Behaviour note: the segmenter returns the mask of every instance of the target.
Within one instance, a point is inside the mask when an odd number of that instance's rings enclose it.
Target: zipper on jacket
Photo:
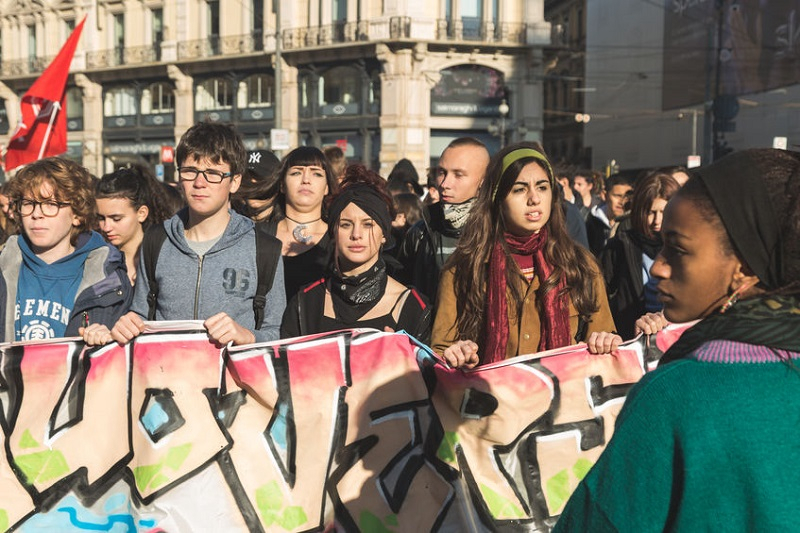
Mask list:
[[[193,319],[198,321],[199,296],[202,271],[203,263],[204,256],[200,256],[199,259],[198,275],[197,276],[195,297]]]

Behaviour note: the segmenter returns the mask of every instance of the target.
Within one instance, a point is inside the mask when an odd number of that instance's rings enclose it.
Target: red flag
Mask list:
[[[85,21],[85,16],[72,33],[56,57],[25,94],[21,102],[21,119],[9,143],[5,159],[5,169],[9,171],[44,157],[63,154],[67,149],[65,94],[66,83],[70,67]]]

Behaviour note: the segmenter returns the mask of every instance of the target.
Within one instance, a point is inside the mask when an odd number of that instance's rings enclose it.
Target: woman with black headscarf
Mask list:
[[[735,153],[699,170],[668,202],[662,227],[664,246],[651,267],[666,319],[673,322],[701,321],[686,331],[660,360],[659,367],[644,377],[631,391],[618,417],[615,432],[602,456],[575,490],[554,531],[792,531],[800,521],[796,495],[800,480],[800,275],[800,153],[768,149],[754,149]]]
[[[326,277],[306,286],[295,295],[287,306],[282,325],[282,338],[359,327],[375,328],[386,331],[403,330],[425,343],[429,341],[432,318],[430,308],[425,298],[412,288],[406,287],[389,276],[381,252],[392,245],[391,222],[394,218],[392,202],[385,190],[385,180],[361,165],[350,165],[341,184],[341,192],[334,197],[328,208],[328,232],[334,244],[334,254]]]

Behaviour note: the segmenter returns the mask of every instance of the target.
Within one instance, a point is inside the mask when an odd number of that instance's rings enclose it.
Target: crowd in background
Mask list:
[[[0,227],[5,243],[0,259],[0,342],[81,335],[88,344],[126,343],[144,331],[146,320],[197,319],[218,344],[245,344],[357,327],[406,332],[427,344],[451,367],[464,369],[583,342],[598,357],[613,355],[624,338],[653,334],[670,322],[700,321],[663,358],[668,362],[636,386],[623,410],[615,437],[568,505],[559,526],[567,530],[660,530],[714,523],[701,513],[718,505],[726,523],[746,530],[792,523],[795,517],[782,501],[797,485],[798,469],[781,469],[781,464],[799,459],[797,446],[780,447],[780,441],[796,442],[798,426],[791,418],[776,419],[787,406],[800,407],[797,340],[800,244],[800,156],[780,150],[744,150],[691,173],[681,167],[652,169],[632,178],[552,165],[539,143],[517,142],[492,155],[479,140],[465,136],[451,142],[422,180],[411,162],[402,158],[386,177],[347,159],[340,148],[297,147],[280,159],[268,151],[247,152],[239,134],[229,125],[199,122],[183,135],[176,150],[177,184],[159,183],[145,166],[122,167],[98,179],[67,158],[49,158],[27,165],[0,189]],[[729,439],[736,440],[736,460],[719,460]],[[711,490],[704,476],[725,480],[726,491]],[[748,505],[764,506],[758,520],[747,514]],[[750,390],[744,405],[736,400],[739,390]]]
[[[689,177],[684,167],[646,170],[634,178],[561,165],[552,166],[538,143],[520,143],[491,156],[481,141],[466,136],[452,141],[422,179],[409,159],[400,159],[385,178],[358,164],[349,164],[341,147],[298,147],[281,159],[267,149],[246,152],[240,178],[228,196],[231,212],[253,221],[280,241],[285,299],[293,307],[309,293],[312,282],[328,296],[320,302],[327,328],[366,326],[405,330],[418,336],[455,365],[471,365],[589,340],[593,332],[617,332],[626,340],[635,336],[637,319],[661,309],[650,268],[661,246],[660,226],[666,201]],[[134,286],[141,261],[140,252],[145,233],[187,208],[185,183],[196,183],[198,176],[181,172],[187,161],[179,161],[177,183],[160,183],[145,165],[131,165],[89,180],[95,204],[87,223],[123,254],[128,281]],[[385,274],[387,282],[355,270],[341,270],[349,250],[340,236],[341,221],[331,217],[328,207],[352,185],[381,197],[380,213],[370,213],[372,221],[389,220],[369,227],[366,240],[374,250],[364,263]],[[550,204],[537,223],[514,233],[503,205],[511,189],[499,183],[515,178],[529,165],[545,174],[550,197],[539,197],[533,184],[520,206]],[[236,141],[227,149],[196,141],[189,155],[224,163],[243,147],[236,131],[221,135]],[[15,202],[7,182],[0,190],[0,231],[4,240],[18,232]],[[358,282],[395,288],[388,293],[399,298],[375,307],[376,296],[340,294],[339,287]],[[312,332],[288,310],[282,336]],[[422,323],[409,324],[400,318],[411,294],[421,308],[415,311]],[[520,150],[531,150],[509,174],[503,158]],[[522,245],[513,239],[535,234],[544,242]],[[378,323],[372,319],[389,309],[393,319]],[[500,322],[501,339],[486,337]],[[491,342],[493,356],[481,347]],[[75,167],[72,163],[58,160],[57,165]],[[400,292],[389,280],[408,289]]]

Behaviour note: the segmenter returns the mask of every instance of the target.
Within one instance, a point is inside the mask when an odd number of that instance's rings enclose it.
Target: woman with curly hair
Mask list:
[[[151,226],[162,222],[171,216],[163,187],[147,169],[138,165],[118,169],[111,173],[105,175],[97,182],[95,190],[99,229],[107,241],[124,253],[129,279],[133,285],[136,279],[139,251],[146,230]]]
[[[100,234],[92,230],[97,216],[91,174],[82,166],[61,156],[38,160],[22,168],[11,181],[8,190],[21,231],[20,235],[10,237],[0,255],[0,342],[22,341],[84,335],[87,329],[109,328],[128,310],[132,299],[131,285],[125,270],[124,258],[118,249],[105,242]]]
[[[426,299],[414,289],[406,287],[387,274],[386,264],[381,255],[384,247],[392,246],[391,223],[394,217],[394,210],[385,182],[380,176],[361,165],[349,165],[341,185],[341,192],[334,196],[328,209],[329,234],[334,246],[334,253],[326,276],[300,290],[287,305],[282,326],[282,338],[357,327],[368,327],[388,331],[404,330],[424,342],[429,341],[431,322],[431,309]]]
[[[474,206],[455,251],[445,266],[440,285],[437,311],[432,334],[432,346],[452,367],[469,367],[496,362],[514,356],[557,348],[586,340],[591,334],[615,330],[600,270],[591,254],[572,240],[567,231],[559,194],[554,193],[555,182],[550,163],[537,143],[519,143],[502,149],[491,160]],[[604,351],[601,347],[593,346],[590,338],[590,349]]]

